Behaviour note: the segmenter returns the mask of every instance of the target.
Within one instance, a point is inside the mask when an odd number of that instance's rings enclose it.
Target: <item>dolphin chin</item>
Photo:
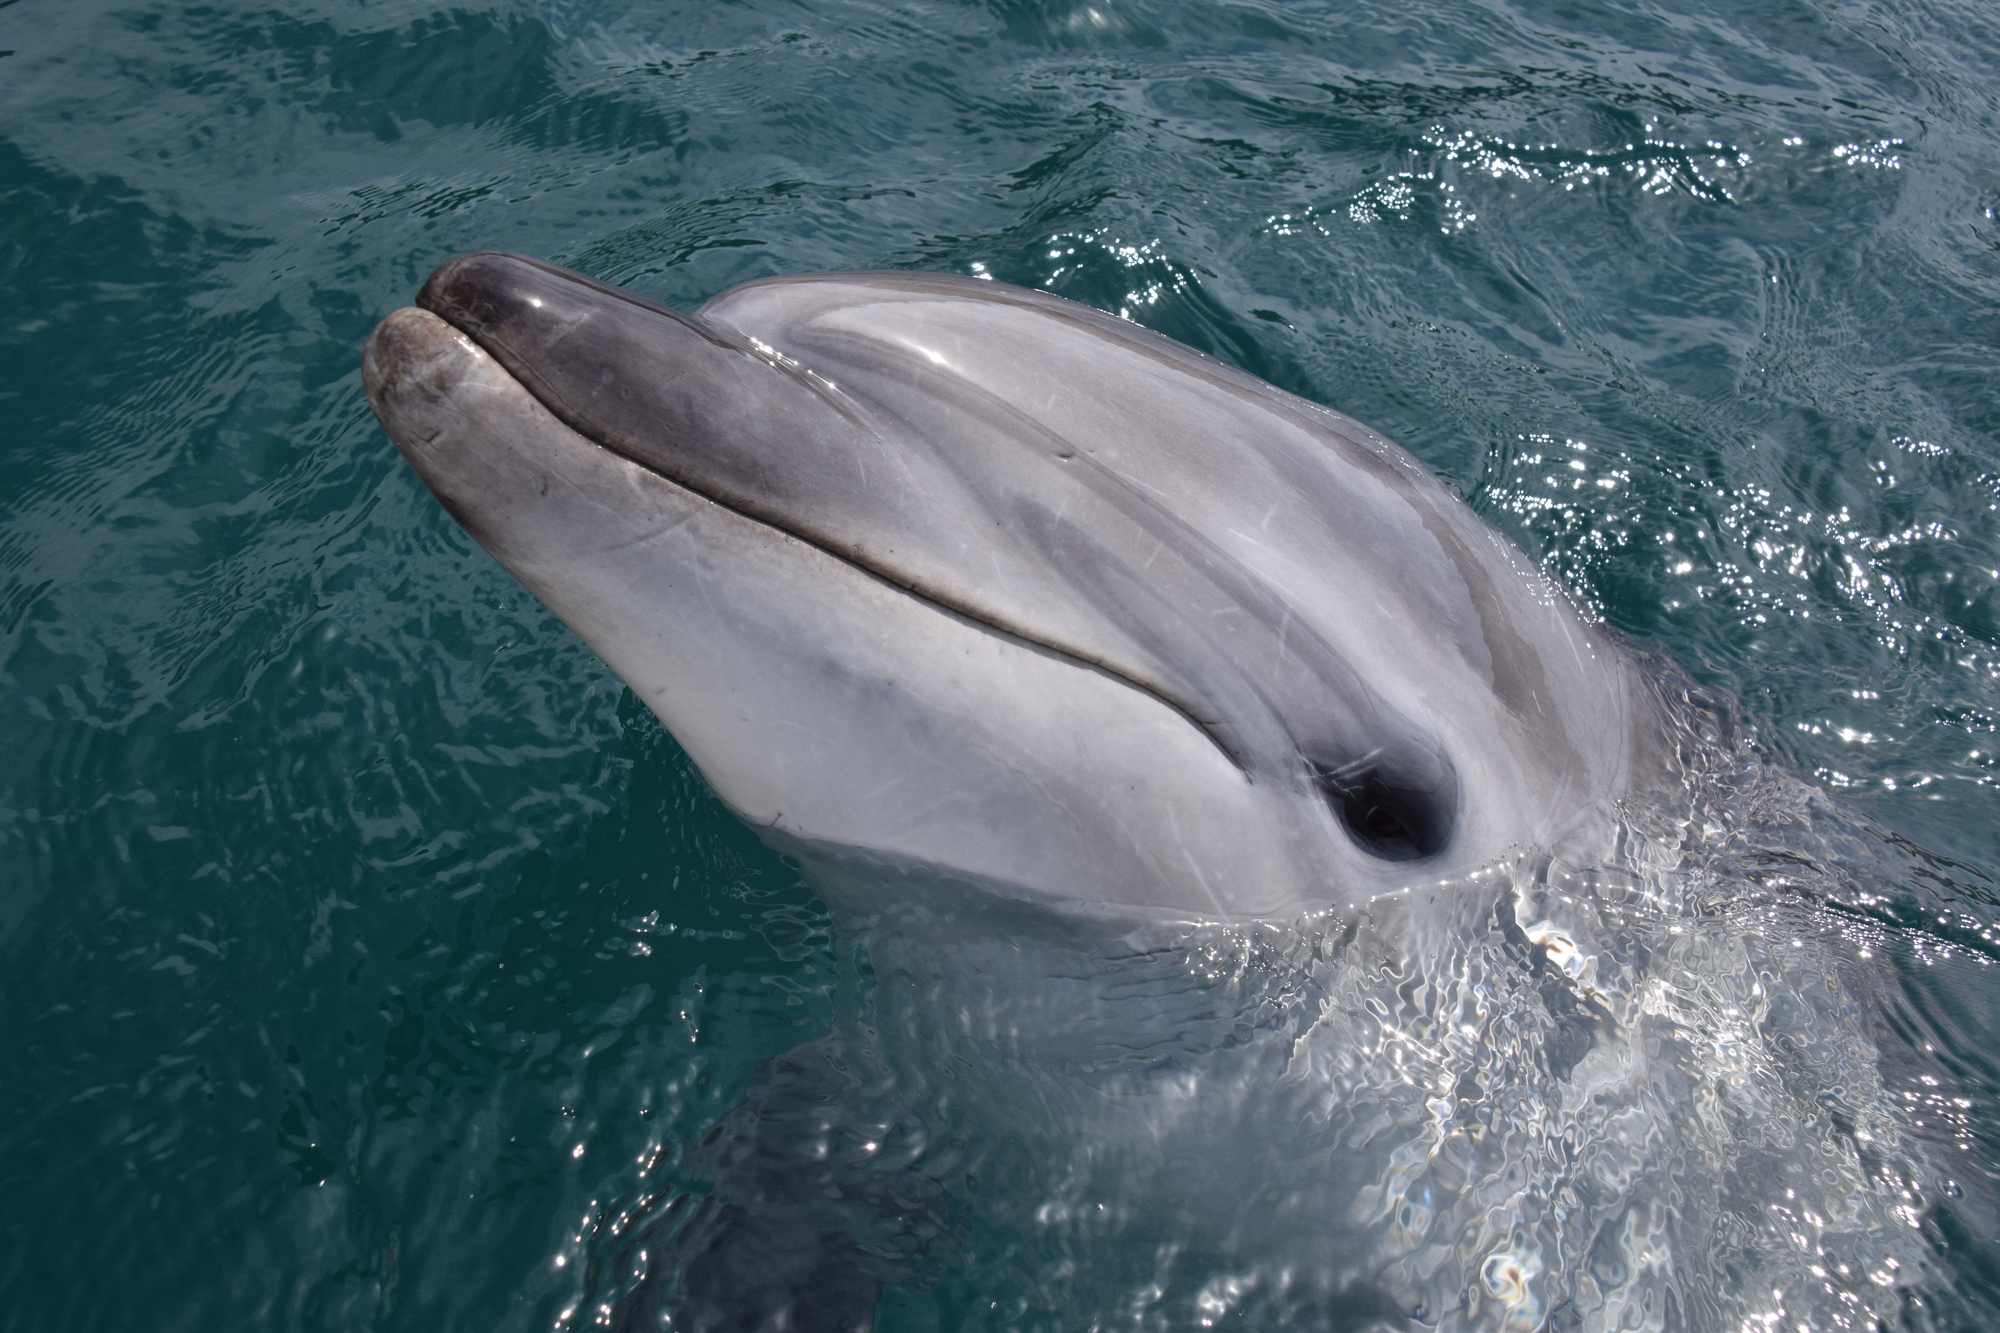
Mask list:
[[[1366,428],[1129,323],[1045,294],[977,280],[907,273],[822,275],[747,283],[685,317],[534,259],[484,252],[449,261],[369,339],[363,378],[384,429],[456,520],[591,645],[660,717],[728,805],[811,862],[884,863],[1022,896],[1236,917],[1343,903],[1465,876],[1516,851],[1610,824],[1613,808],[1663,773],[1661,706],[1645,673],[1528,561],[1408,455]]]

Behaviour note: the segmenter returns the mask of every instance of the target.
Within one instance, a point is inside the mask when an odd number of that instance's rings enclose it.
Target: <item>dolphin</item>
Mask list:
[[[427,486],[476,540],[574,629],[663,721],[721,798],[816,881],[844,936],[830,1032],[770,1061],[677,1169],[709,1184],[611,1228],[616,1289],[590,1293],[612,1326],[866,1331],[882,1294],[967,1241],[1000,1282],[1077,1313],[1182,1310],[1193,1328],[1235,1309],[1247,1323],[1458,1329],[1866,1322],[1938,1278],[1912,1225],[1936,1182],[1880,1076],[1859,1003],[1877,985],[1839,922],[1804,922],[1792,887],[1733,916],[1698,842],[1717,828],[1775,837],[1814,802],[1793,780],[1757,775],[1671,664],[1633,654],[1418,462],[1366,427],[1123,320],[1040,293],[974,279],[897,272],[752,281],[684,316],[538,260],[486,252],[446,262],[368,341],[363,376],[376,415]]]
[[[881,867],[1024,898],[1218,918],[1263,917],[1455,881],[1515,852],[1597,829],[1662,770],[1662,705],[1649,673],[1526,557],[1411,456],[1367,427],[1132,323],[1045,293],[971,278],[900,271],[759,279],[715,297],[690,317],[530,257],[484,251],[448,261],[369,338],[363,376],[372,408],[403,455],[458,523],[587,642],[665,724],[725,804],[826,881]]]

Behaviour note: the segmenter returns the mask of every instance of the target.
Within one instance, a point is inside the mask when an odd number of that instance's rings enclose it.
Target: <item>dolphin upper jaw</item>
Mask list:
[[[1139,329],[1041,294],[919,275],[865,275],[751,283],[686,319],[532,261],[477,255],[439,269],[416,308],[386,318],[363,358],[368,393],[392,440],[460,524],[582,636],[662,719],[728,805],[799,846],[913,866],[1023,894],[1230,916],[1347,902],[1466,874],[1520,847],[1599,820],[1630,786],[1644,682],[1517,553],[1399,451],[1361,427]]]

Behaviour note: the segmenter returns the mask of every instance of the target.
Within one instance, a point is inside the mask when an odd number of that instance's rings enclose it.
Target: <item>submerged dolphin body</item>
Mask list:
[[[892,272],[753,281],[683,317],[569,272],[516,256],[484,252],[448,262],[370,338],[363,367],[371,404],[402,452],[459,523],[586,640],[659,716],[728,805],[821,868],[879,862],[1028,896],[1234,917],[1337,904],[1460,876],[1521,847],[1576,833],[1647,778],[1661,721],[1647,678],[1514,548],[1409,456],[1365,427],[1129,323],[1039,292],[955,277]]]

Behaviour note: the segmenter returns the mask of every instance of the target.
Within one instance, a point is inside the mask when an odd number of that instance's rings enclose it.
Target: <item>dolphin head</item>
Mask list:
[[[1132,324],[1046,294],[983,281],[910,273],[826,275],[753,281],[683,316],[570,272],[522,257],[484,252],[449,261],[370,338],[363,377],[383,427],[456,520],[585,639],[664,721],[726,803],[810,862],[883,862],[1037,897],[1236,916],[1359,902],[1412,885],[1452,879],[1600,818],[1637,783],[1658,716],[1643,674],[1513,547],[1404,452],[1364,427]]]

